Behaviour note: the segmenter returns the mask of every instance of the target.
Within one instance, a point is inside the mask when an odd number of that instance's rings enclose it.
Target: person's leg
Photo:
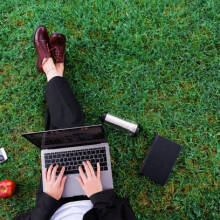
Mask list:
[[[46,97],[48,108],[48,120],[50,120],[50,124],[49,128],[52,129],[67,128],[72,127],[84,125],[83,124],[84,119],[81,107],[74,95],[72,90],[67,81],[63,76],[64,67],[63,64],[58,64],[54,65],[53,60],[49,58],[47,62],[43,65],[43,69],[46,74],[48,82],[46,88]],[[59,70],[57,72],[56,66]]]
[[[72,91],[72,90],[67,81],[64,77],[56,76],[49,81],[46,88],[46,97],[48,108],[50,124],[50,129],[70,128],[71,127],[82,126],[83,124],[84,119],[81,107],[79,103],[76,99]]]

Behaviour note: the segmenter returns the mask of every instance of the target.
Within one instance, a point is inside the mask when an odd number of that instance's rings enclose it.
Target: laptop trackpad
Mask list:
[[[79,176],[79,174],[73,174],[72,176],[70,173],[67,177],[67,178],[64,189],[62,196],[63,197],[69,197],[81,195],[85,195],[85,194],[80,184],[76,179],[77,176]],[[101,171],[101,180],[103,188],[103,190],[112,189],[113,189],[113,185],[112,181],[111,172],[107,171]]]
[[[85,195],[85,194],[80,184],[77,180],[76,177],[79,175],[68,175],[67,178],[64,189],[62,196],[63,197],[69,197],[81,195]]]

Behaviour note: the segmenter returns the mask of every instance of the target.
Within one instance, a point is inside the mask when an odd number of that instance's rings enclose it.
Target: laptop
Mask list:
[[[100,164],[101,170],[101,180],[104,190],[113,188],[113,183],[109,147],[102,125],[94,125],[90,126],[84,126],[71,128],[50,130],[37,132],[27,133],[22,134],[22,136],[41,149],[41,153],[42,175],[44,178],[44,170],[52,164],[58,164],[59,166],[57,173],[58,175],[63,165],[65,167],[65,171],[64,175],[67,175],[67,178],[62,196],[63,197],[70,197],[82,195],[86,195],[85,194],[79,183],[76,179],[77,176],[79,176],[78,168],[82,163],[84,161],[89,160],[94,168],[95,171],[97,171],[97,162],[101,163]],[[44,179],[43,179],[43,192],[45,188]]]

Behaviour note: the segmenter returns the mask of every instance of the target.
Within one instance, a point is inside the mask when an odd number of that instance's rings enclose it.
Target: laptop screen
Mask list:
[[[85,126],[74,128],[60,129],[44,131],[29,133],[22,134],[22,136],[29,140],[32,143],[38,147],[42,148],[42,149],[58,147],[67,146],[69,145],[74,146],[84,145],[88,144],[97,143],[101,143],[106,142],[106,140],[104,132],[102,125],[96,125],[94,126]]]

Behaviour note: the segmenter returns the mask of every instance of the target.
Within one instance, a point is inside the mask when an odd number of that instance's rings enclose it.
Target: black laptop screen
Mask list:
[[[45,131],[30,133],[22,134],[22,137],[23,136],[36,146],[44,148],[53,148],[53,146],[59,147],[63,146],[74,145],[78,146],[79,145],[95,143],[102,143],[106,141],[104,131],[102,125],[97,125],[99,126],[86,126],[75,128],[61,129]]]

